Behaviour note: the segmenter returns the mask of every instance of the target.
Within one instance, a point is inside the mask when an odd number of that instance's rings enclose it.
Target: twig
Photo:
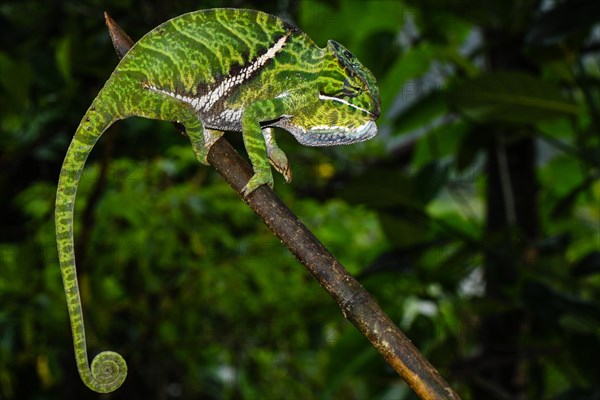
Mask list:
[[[245,198],[241,195],[241,191],[252,175],[252,169],[223,137],[212,146],[208,155],[208,161],[240,195],[244,200],[334,299],[341,309],[344,316],[358,328],[408,384],[422,399],[432,400],[442,399],[455,400],[459,398],[434,368],[384,312],[366,290],[346,270],[299,219],[285,205],[269,187],[264,185]],[[105,14],[107,24],[113,40],[118,39],[115,48],[121,57],[130,47],[132,42],[111,18]]]
[[[506,153],[505,137],[501,135],[497,135],[496,138],[497,143],[496,150],[496,155],[503,197],[505,208],[506,219],[509,226],[513,227],[517,225],[517,220],[513,188]]]

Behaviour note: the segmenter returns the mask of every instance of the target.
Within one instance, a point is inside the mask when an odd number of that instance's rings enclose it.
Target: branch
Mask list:
[[[452,390],[435,369],[382,310],[366,290],[347,271],[300,220],[294,215],[268,186],[263,185],[247,197],[241,196],[241,191],[252,175],[252,169],[226,140],[222,136],[209,150],[208,161],[240,195],[244,200],[334,299],[341,309],[344,316],[371,342],[384,358],[422,399],[441,399],[456,400],[460,397]],[[131,46],[132,42],[111,18],[105,13],[106,22],[112,37],[118,54],[122,57]]]

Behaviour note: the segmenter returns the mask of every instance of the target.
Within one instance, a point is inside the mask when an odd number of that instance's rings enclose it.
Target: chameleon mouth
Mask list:
[[[370,120],[364,124],[354,129],[342,126],[316,126],[305,131],[300,131],[296,130],[291,132],[299,143],[306,146],[328,146],[352,144],[368,140],[374,137],[377,133],[377,127],[374,121]]]

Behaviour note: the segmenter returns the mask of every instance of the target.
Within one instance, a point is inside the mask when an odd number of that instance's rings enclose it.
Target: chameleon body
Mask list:
[[[102,133],[115,121],[133,116],[177,122],[183,126],[198,160],[205,165],[210,147],[225,131],[238,131],[242,133],[245,146],[255,173],[242,191],[245,197],[264,184],[274,184],[269,163],[289,181],[291,174],[286,155],[277,145],[271,127],[279,127],[292,133],[301,144],[312,146],[325,146],[358,142],[372,138],[377,132],[375,121],[379,114],[380,100],[375,78],[349,51],[335,41],[328,41],[326,48],[320,48],[305,34],[292,25],[266,13],[250,10],[214,9],[189,13],[165,22],[141,38],[122,59],[85,114],[69,146],[60,175],[57,192],[55,217],[59,258],[68,307],[78,370],[84,383],[96,392],[112,392],[125,381],[128,366],[118,353],[105,351],[95,357],[89,368],[81,303],[76,274],[73,235],[73,213],[78,182],[89,154]]]

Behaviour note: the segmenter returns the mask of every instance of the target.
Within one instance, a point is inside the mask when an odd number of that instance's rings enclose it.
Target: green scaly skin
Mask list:
[[[81,303],[78,287],[73,243],[73,213],[78,182],[89,154],[102,133],[115,121],[133,116],[178,122],[184,126],[198,160],[205,165],[210,147],[225,131],[240,131],[255,173],[242,191],[246,197],[263,184],[272,186],[273,180],[269,163],[290,182],[291,173],[285,153],[278,147],[271,128],[280,127],[292,133],[300,143],[310,146],[324,146],[353,143],[369,139],[378,132],[374,122],[379,115],[380,101],[375,78],[350,52],[336,42],[329,41],[326,48],[317,47],[308,36],[293,26],[273,16],[252,10],[216,9],[189,13],[166,22],[145,35],[123,58],[84,116],[69,146],[60,175],[57,193],[55,218],[59,258],[72,330],[77,366],[82,380],[90,389],[104,393],[116,390],[125,380],[128,366],[118,353],[106,351],[96,355],[89,368]]]

